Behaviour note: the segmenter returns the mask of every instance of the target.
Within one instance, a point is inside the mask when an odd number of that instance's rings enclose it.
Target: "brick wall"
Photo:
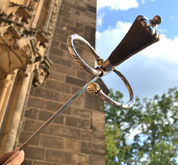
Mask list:
[[[32,87],[27,105],[21,125],[18,138],[17,139],[17,147],[22,143],[35,131],[62,105],[88,80],[91,76],[77,65],[69,54],[66,43],[68,35],[75,33],[80,35],[90,42],[91,46],[95,46],[96,9],[96,0],[63,0],[59,13],[49,56],[53,63],[50,73],[50,77],[46,80],[44,84],[38,88]],[[104,105],[102,100],[85,92],[78,98],[55,120],[43,130],[25,150],[26,158],[23,164],[28,165],[89,165],[105,165],[105,150],[104,127],[105,120],[104,119]],[[77,50],[83,59],[90,65],[94,66],[94,59],[92,56],[81,43],[76,42]]]

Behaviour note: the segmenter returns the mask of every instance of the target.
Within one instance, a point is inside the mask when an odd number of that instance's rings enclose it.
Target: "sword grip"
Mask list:
[[[158,41],[160,37],[156,30],[153,28],[157,26],[156,25],[161,23],[161,19],[159,16],[155,16],[152,21],[143,16],[137,16],[137,17],[128,32],[120,43],[111,54],[108,59],[108,60],[112,65],[116,66],[120,64],[138,52],[150,45]],[[156,17],[159,20],[159,21],[155,22]]]

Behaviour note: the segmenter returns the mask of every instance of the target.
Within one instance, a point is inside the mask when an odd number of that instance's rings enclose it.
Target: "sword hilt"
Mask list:
[[[133,55],[152,44],[156,42],[160,39],[160,34],[156,31],[155,27],[159,24],[161,23],[161,18],[158,16],[156,16],[151,20],[145,17],[140,15],[135,20],[128,32],[120,43],[111,54],[105,62],[103,62],[99,56],[96,53],[93,47],[82,37],[76,34],[73,34],[68,37],[67,42],[68,49],[72,57],[78,64],[79,65],[88,72],[93,75],[96,75],[101,77],[107,74],[112,71],[114,71],[122,80],[125,84],[128,90],[130,95],[130,99],[128,103],[126,105],[124,104],[118,103],[110,98],[102,92],[95,83],[92,83],[88,88],[89,93],[95,94],[113,106],[117,107],[118,108],[127,109],[133,106],[134,100],[134,96],[133,91],[129,83],[126,78],[122,75],[123,74],[114,67],[120,64]],[[74,40],[78,40],[82,42],[89,50],[91,53],[95,58],[97,62],[98,67],[94,68],[88,65],[80,56],[76,50],[74,44]]]

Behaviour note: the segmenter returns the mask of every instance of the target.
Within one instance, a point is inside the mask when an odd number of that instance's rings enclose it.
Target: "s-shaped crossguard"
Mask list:
[[[39,133],[59,115],[81,94],[87,89],[89,93],[93,93],[100,97],[105,101],[110,104],[118,108],[127,109],[133,106],[134,102],[134,96],[133,91],[129,83],[126,79],[115,67],[120,64],[133,55],[150,45],[156,42],[160,39],[160,35],[155,29],[156,26],[161,23],[161,19],[159,16],[155,16],[152,20],[150,20],[143,16],[137,16],[133,24],[130,29],[121,42],[115,49],[111,54],[107,60],[103,62],[103,60],[97,55],[95,51],[87,41],[79,35],[73,34],[68,37],[67,42],[68,49],[71,54],[73,59],[84,69],[88,72],[93,75],[91,79],[86,82],[65,104],[61,107],[35,132],[23,143],[19,149],[20,150],[24,149]],[[94,81],[101,77],[106,75],[113,71],[122,79],[126,86],[128,90],[130,95],[130,101],[126,104],[122,104],[115,101],[105,95],[99,87]],[[85,45],[91,52],[94,56],[99,66],[95,68],[90,67],[87,63],[85,63],[77,52],[74,45],[74,40],[78,40],[85,44]],[[17,156],[17,152],[16,152],[3,164],[6,164],[12,160],[13,158]]]

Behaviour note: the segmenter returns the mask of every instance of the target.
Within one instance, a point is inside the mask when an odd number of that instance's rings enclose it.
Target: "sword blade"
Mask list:
[[[94,76],[86,82],[71,98],[61,107],[43,124],[39,129],[35,132],[23,143],[19,149],[20,150],[22,150],[30,144],[30,143],[43,129],[47,126],[58,116],[70,105],[73,101],[85,91],[88,85],[92,82],[96,81],[99,77],[100,76]]]

